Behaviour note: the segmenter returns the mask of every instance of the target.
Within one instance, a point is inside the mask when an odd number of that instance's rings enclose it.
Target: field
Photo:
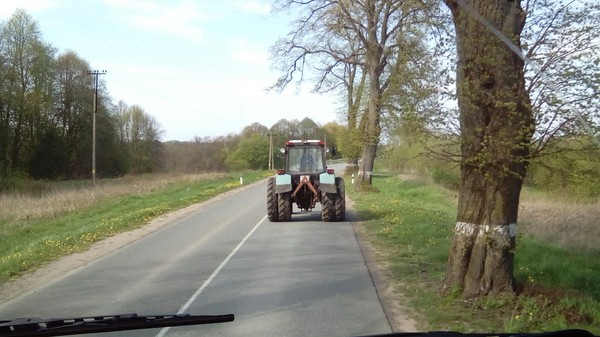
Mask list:
[[[496,331],[518,332],[529,331],[545,331],[572,328],[583,328],[600,334],[600,285],[600,204],[561,200],[530,191],[524,193],[517,244],[515,274],[518,289],[516,294],[475,299],[462,299],[458,293],[442,296],[439,290],[444,273],[455,221],[457,193],[414,178],[394,176],[374,179],[374,192],[361,193],[347,189],[371,242],[375,246],[380,263],[385,266],[397,292],[408,302],[404,305],[413,309],[421,330]]]
[[[600,201],[580,200],[572,200],[564,196],[553,196],[546,193],[532,191],[526,189],[523,194],[519,212],[522,223],[522,232],[545,242],[552,242],[565,249],[580,252],[600,252]]]

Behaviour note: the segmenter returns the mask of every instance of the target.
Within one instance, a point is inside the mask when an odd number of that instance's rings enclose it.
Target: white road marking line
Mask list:
[[[213,272],[209,277],[200,287],[188,300],[180,309],[176,314],[183,314],[189,307],[201,294],[204,290],[220,272],[229,261],[239,250],[243,245],[258,228],[266,219],[268,217],[265,215],[253,228],[238,244],[230,253]],[[170,327],[162,328],[156,337],[164,337],[170,328]]]

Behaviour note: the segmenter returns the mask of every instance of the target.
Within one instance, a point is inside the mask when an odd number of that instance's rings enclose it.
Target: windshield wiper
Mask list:
[[[93,333],[169,327],[230,322],[234,320],[234,314],[218,315],[190,315],[186,314],[141,316],[134,313],[130,314],[72,318],[45,319],[39,318],[20,318],[9,321],[0,321],[0,337],[11,336],[60,336]]]

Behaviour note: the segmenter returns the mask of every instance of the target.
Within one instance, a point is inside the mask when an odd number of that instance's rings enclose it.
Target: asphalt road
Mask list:
[[[183,313],[198,314],[235,314],[235,322],[210,325],[101,334],[107,336],[261,336],[268,335],[291,336],[348,336],[392,332],[383,310],[350,222],[326,223],[320,221],[320,208],[302,214],[295,208],[291,223],[270,223],[266,218],[266,182],[261,182],[208,204],[196,212],[103,257],[64,275],[43,286],[0,305],[0,320],[18,317],[75,317],[126,313],[151,314]]]

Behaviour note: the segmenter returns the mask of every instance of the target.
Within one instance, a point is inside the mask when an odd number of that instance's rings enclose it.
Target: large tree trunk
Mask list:
[[[372,186],[372,176],[377,149],[380,140],[381,128],[380,123],[381,105],[384,88],[383,90],[381,83],[381,76],[384,70],[386,60],[383,53],[383,48],[379,40],[378,31],[379,28],[376,1],[367,1],[365,5],[367,26],[365,60],[366,66],[369,77],[368,103],[364,139],[363,137],[364,146],[359,169],[359,177],[357,189],[361,189]]]
[[[377,75],[371,74],[369,94],[369,99],[366,120],[365,132],[363,136],[364,146],[359,167],[359,177],[357,187],[357,189],[362,189],[370,187],[372,184],[372,176],[376,154],[381,132],[380,120],[381,106],[381,89],[379,83],[379,76]],[[375,73],[379,70],[369,71]]]
[[[452,0],[445,0],[451,10],[456,30],[458,63],[457,72],[457,91],[461,130],[461,178],[456,226],[443,287],[446,292],[457,286],[465,297],[469,297],[513,291],[513,267],[516,229],[520,191],[526,171],[529,153],[528,146],[534,127],[528,96],[524,88],[524,62],[484,25]],[[525,17],[519,1],[495,1],[463,0],[464,4],[485,18],[505,36],[511,39],[518,47]]]
[[[357,87],[355,87],[355,82],[357,73],[360,67],[356,64],[346,65],[348,71],[347,100],[347,121],[348,131],[350,135],[355,134],[360,127],[358,123],[359,112],[361,108],[363,95],[367,74],[364,69],[360,69],[361,77]],[[351,174],[358,173],[358,162],[359,156],[358,152],[350,151],[351,153],[347,160],[346,174]]]

